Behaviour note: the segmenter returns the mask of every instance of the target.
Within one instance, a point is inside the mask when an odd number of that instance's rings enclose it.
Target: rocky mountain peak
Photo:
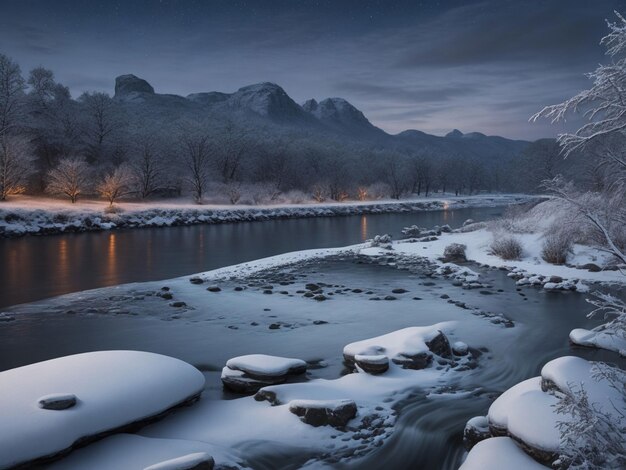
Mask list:
[[[121,97],[134,92],[137,93],[144,93],[153,94],[155,93],[154,89],[147,81],[132,74],[118,76],[115,80],[115,97]]]

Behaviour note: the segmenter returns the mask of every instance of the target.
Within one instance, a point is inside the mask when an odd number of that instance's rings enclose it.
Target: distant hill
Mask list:
[[[140,116],[144,119],[161,119],[165,116],[171,121],[176,119],[210,117],[228,119],[248,128],[256,126],[278,133],[286,132],[355,142],[356,144],[393,149],[409,153],[420,153],[435,156],[444,155],[449,156],[472,157],[488,160],[493,158],[507,160],[521,153],[531,142],[507,139],[497,136],[487,136],[477,132],[463,133],[456,129],[442,137],[429,134],[416,130],[407,130],[396,135],[392,135],[373,125],[360,110],[343,98],[328,98],[321,101],[310,99],[301,105],[297,103],[277,84],[266,82],[245,86],[233,93],[213,92],[194,93],[185,97],[177,95],[155,93],[154,89],[145,79],[129,74],[116,77],[114,100],[124,107],[129,113]]]

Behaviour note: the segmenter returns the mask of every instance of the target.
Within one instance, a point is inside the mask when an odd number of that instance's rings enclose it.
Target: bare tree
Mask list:
[[[21,74],[21,70],[18,64],[5,55],[0,54],[0,136],[5,135],[11,128],[16,126],[19,120],[23,115],[23,94],[25,87],[25,83]]]
[[[90,181],[90,169],[84,158],[65,158],[60,160],[59,164],[48,172],[48,182],[46,191],[54,195],[63,195],[69,197],[72,203],[75,203],[79,195],[85,191]]]
[[[34,157],[32,151],[32,147],[27,137],[9,134],[4,135],[0,135],[0,200],[4,201],[8,196],[23,193],[26,188],[28,178],[34,171]]]
[[[197,203],[201,203],[205,194],[210,175],[211,156],[210,139],[208,135],[201,129],[184,131],[180,139],[181,155],[182,162],[185,170],[185,181],[190,186],[194,199]]]
[[[127,165],[122,164],[109,173],[105,175],[96,188],[98,192],[102,197],[106,198],[110,205],[112,207],[115,201],[130,194],[131,192],[131,173],[130,169]]]
[[[122,124],[119,112],[113,100],[106,93],[98,92],[84,93],[80,96],[79,100],[83,107],[84,113],[84,135],[86,142],[87,148],[94,160],[98,160],[103,156],[104,146],[110,142],[117,131],[121,128]]]
[[[164,144],[158,141],[153,135],[140,137],[135,149],[135,155],[131,162],[133,185],[140,198],[144,199],[151,196],[165,186],[165,173],[166,171],[160,146]]]

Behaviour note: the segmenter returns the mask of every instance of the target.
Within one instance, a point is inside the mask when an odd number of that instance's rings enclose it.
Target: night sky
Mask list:
[[[625,10],[623,1],[604,0],[512,1],[337,1],[188,1],[0,0],[0,51],[18,61],[25,72],[38,64],[52,69],[60,82],[70,87],[74,97],[87,90],[113,91],[114,76],[130,72],[148,80],[159,93],[186,94],[203,91],[231,92],[244,85],[264,81],[279,83],[298,103],[310,98],[345,97],[357,107],[376,125],[392,133],[412,128],[441,135],[453,128],[528,139],[557,135],[564,127],[542,123],[528,124],[528,117],[544,105],[564,100],[589,84],[584,75],[601,62],[608,62],[598,41],[607,31],[605,19],[613,19],[613,9]]]

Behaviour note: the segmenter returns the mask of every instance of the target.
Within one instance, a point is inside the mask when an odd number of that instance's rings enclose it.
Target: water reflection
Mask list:
[[[0,239],[0,307],[23,303],[71,292],[123,283],[165,279],[203,271],[296,250],[342,246],[359,243],[377,234],[389,233],[397,237],[403,227],[415,224],[426,227],[448,223],[453,226],[468,218],[480,220],[496,217],[502,213],[503,208],[483,208],[396,214],[379,214],[356,216],[277,220],[231,224],[127,230],[14,239]]]
[[[362,215],[361,218],[361,241],[365,241],[369,238],[368,235],[367,215]]]

